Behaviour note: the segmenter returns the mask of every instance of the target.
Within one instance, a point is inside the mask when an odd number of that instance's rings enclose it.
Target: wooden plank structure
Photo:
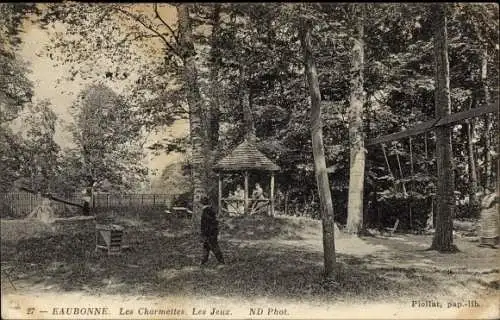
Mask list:
[[[412,136],[430,131],[440,127],[449,126],[459,122],[478,117],[492,113],[496,113],[499,120],[500,113],[498,99],[495,102],[475,108],[464,111],[451,114],[418,124],[406,130],[395,133],[385,135],[365,141],[365,146],[375,146],[382,143],[382,148],[384,151],[384,143],[405,138],[411,138]],[[492,229],[499,228],[495,223],[483,221],[483,224],[487,226],[488,224],[493,225]],[[500,160],[497,158],[497,175],[500,170]],[[497,140],[497,151],[499,146]],[[394,231],[397,227],[397,223],[394,228]],[[410,141],[410,149],[411,147],[411,139]],[[498,233],[498,230],[494,231]]]
[[[270,214],[274,216],[275,202],[274,196],[275,178],[275,172],[280,170],[280,167],[274,163],[260,151],[258,149],[253,142],[254,138],[248,137],[227,156],[218,161],[213,169],[217,172],[218,178],[218,213],[221,214],[223,207],[223,203],[229,206],[235,203],[238,204],[243,201],[244,203],[244,214],[250,213],[249,185],[249,174],[253,171],[266,171],[270,172],[270,195],[269,199],[252,199],[252,203],[258,203],[260,208],[265,205],[269,206]],[[222,176],[226,173],[243,173],[244,179],[244,200],[239,199],[223,198],[222,189]]]
[[[440,118],[435,119],[418,124],[406,130],[382,136],[372,139],[366,141],[365,146],[371,146],[396,140],[427,132],[441,126],[450,125],[465,120],[481,116],[490,113],[498,112],[498,101],[488,105],[471,109],[466,111],[459,112]]]
[[[123,234],[123,227],[116,225],[108,225],[96,224],[96,246],[95,251],[104,250],[106,251],[108,255],[117,255],[121,254]]]
[[[40,196],[47,199],[52,200],[65,204],[82,208],[83,210],[84,206],[83,205],[65,200],[66,199],[62,199],[50,194],[44,193],[39,193]],[[37,194],[37,192],[28,188],[24,187],[20,187],[19,189],[33,194]]]

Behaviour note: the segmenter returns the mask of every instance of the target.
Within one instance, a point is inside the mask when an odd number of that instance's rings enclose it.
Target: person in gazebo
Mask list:
[[[255,188],[252,194],[252,199],[262,199],[263,197],[263,190],[259,183],[256,183],[255,186]]]
[[[252,200],[254,200],[252,204],[252,208],[251,212],[257,213],[261,210],[264,205],[263,203],[259,201],[265,199],[263,192],[263,190],[259,183],[257,183],[256,182],[254,191],[252,193]]]
[[[231,200],[227,202],[227,210],[229,215],[232,216],[236,215],[237,211],[237,203],[234,202],[234,201],[236,198],[234,193],[230,191],[229,192],[227,199],[229,200]],[[232,199],[233,201],[231,201]]]
[[[481,214],[480,212],[481,226],[480,242],[479,246],[487,246],[495,248],[498,243],[499,237],[499,223],[500,225],[498,207],[499,197],[498,192],[492,189],[485,189],[485,193],[483,198],[481,202]]]
[[[237,187],[234,193],[234,197],[237,201],[237,206],[236,204],[237,211],[236,209],[237,213],[238,214],[240,215],[244,213],[244,205],[245,207],[244,201],[245,197],[245,193],[241,186],[239,185],[237,185]]]

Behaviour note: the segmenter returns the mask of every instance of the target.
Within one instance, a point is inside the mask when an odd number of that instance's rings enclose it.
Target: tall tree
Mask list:
[[[312,22],[309,18],[305,17],[301,19],[299,28],[301,46],[303,51],[305,71],[309,90],[311,107],[310,116],[310,123],[312,144],[315,172],[320,201],[323,232],[324,265],[325,277],[335,276],[336,272],[335,240],[334,231],[335,227],[333,207],[324,151],[322,122],[321,117],[321,97],[317,72],[314,60],[311,39]]]
[[[364,87],[363,77],[364,63],[364,42],[363,38],[364,32],[364,8],[365,4],[354,4],[355,32],[353,40],[351,68],[351,83],[350,106],[348,115],[349,119],[349,136],[350,158],[350,165],[348,203],[347,232],[357,234],[360,232],[363,224],[363,199],[364,183],[365,155],[363,129],[363,125]]]
[[[221,57],[221,51],[219,47],[219,40],[222,21],[221,20],[221,3],[214,3],[211,12],[212,28],[210,38],[210,60],[209,64],[210,72],[210,107],[209,132],[211,133],[210,140],[213,147],[212,149],[218,146],[219,134],[220,112],[220,98],[219,68]]]
[[[453,243],[453,213],[455,204],[454,195],[454,178],[452,144],[451,137],[452,131],[450,126],[443,126],[436,129],[437,184],[437,198],[436,229],[431,247],[433,249],[442,252],[452,252],[458,249]],[[435,113],[436,119],[451,114],[450,85],[449,66],[447,42],[447,29],[446,4],[438,4],[431,7],[435,14],[434,21],[434,46],[435,68],[435,80],[436,84],[435,93]]]
[[[22,164],[23,170],[22,174],[31,182],[31,189],[43,192],[54,192],[56,185],[56,177],[58,169],[58,156],[60,149],[59,145],[54,141],[56,123],[57,117],[52,108],[49,100],[44,100],[34,104],[29,107],[29,112],[24,122],[27,126],[26,139],[25,147],[27,152],[26,159]]]
[[[72,106],[75,122],[71,129],[78,152],[80,164],[79,177],[82,181],[83,187],[91,187],[96,183],[102,182],[106,179],[116,187],[124,191],[131,188],[145,176],[147,170],[139,163],[143,155],[139,140],[140,132],[140,127],[124,100],[104,84],[89,85],[83,90]]]
[[[493,128],[493,124],[492,115],[489,114],[485,116],[485,126],[486,128],[484,138],[485,146],[484,150],[485,154],[485,174],[484,185],[489,188],[494,187],[495,183],[493,178],[492,169],[492,157],[493,149],[491,141],[491,133]],[[481,85],[483,93],[482,100],[484,104],[490,103],[490,97],[488,79],[488,49],[485,44],[481,53]]]
[[[476,213],[479,205],[477,194],[478,188],[478,182],[476,164],[476,159],[475,155],[476,151],[474,140],[475,140],[475,134],[474,119],[469,119],[465,125],[467,137],[467,156],[468,162],[469,184],[469,211]],[[470,100],[470,108],[474,107],[477,100],[475,92],[473,92]]]
[[[210,156],[211,152],[209,140],[210,136],[207,129],[206,120],[208,111],[203,109],[203,102],[198,82],[198,69],[196,63],[196,54],[193,37],[192,22],[190,15],[189,4],[183,4],[178,7],[179,43],[182,50],[181,56],[183,61],[183,80],[186,91],[186,98],[189,106],[190,118],[189,116],[191,147],[191,162],[193,193],[193,227],[195,232],[198,232],[201,221],[201,211],[202,205],[200,200],[204,196],[210,194],[209,175],[210,177],[211,165]]]

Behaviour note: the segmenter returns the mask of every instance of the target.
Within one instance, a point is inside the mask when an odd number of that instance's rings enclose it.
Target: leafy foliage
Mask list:
[[[72,107],[75,118],[75,122],[71,129],[76,146],[75,150],[68,155],[74,159],[68,161],[76,164],[73,181],[80,181],[81,185],[87,187],[106,179],[118,189],[123,191],[132,189],[147,173],[140,163],[142,155],[142,150],[138,140],[141,128],[134,117],[133,113],[126,104],[123,98],[117,95],[110,89],[101,84],[89,86],[82,91]]]
[[[26,76],[28,71],[26,63],[20,59],[16,51],[21,41],[22,25],[26,16],[36,10],[35,6],[31,4],[13,3],[2,3],[0,6],[0,66],[1,73],[0,82],[0,124],[14,119],[17,115],[24,103],[30,101],[33,94],[32,89],[32,85]]]
[[[36,190],[45,193],[50,192],[54,192],[57,186],[53,183],[56,179],[59,166],[59,156],[60,148],[58,144],[54,141],[55,129],[57,117],[52,108],[50,101],[44,100],[29,106],[28,113],[23,122],[29,127],[25,135],[25,140],[26,158],[22,165],[21,171],[21,175],[29,181],[29,185],[32,190]]]
[[[25,147],[22,138],[14,134],[10,128],[11,121],[17,118],[27,102],[31,101],[33,93],[33,85],[27,77],[28,70],[26,62],[22,61],[19,56],[17,50],[19,46],[22,33],[22,26],[25,19],[28,14],[36,11],[36,7],[32,4],[14,3],[0,3],[0,10],[0,127],[0,181],[0,190],[5,191],[10,190],[13,185],[12,183],[20,177],[20,172],[24,159],[23,155],[25,151]]]
[[[326,158],[330,171],[337,218],[344,221],[349,164],[347,135],[350,70],[350,50],[354,23],[353,4],[187,4],[193,29],[194,48],[183,47],[183,39],[174,12],[177,5],[94,4],[90,5],[49,4],[40,21],[56,32],[49,52],[55,61],[69,63],[74,69],[67,75],[108,79],[127,87],[123,98],[139,124],[149,129],[191,116],[186,94],[189,89],[183,77],[186,57],[194,53],[202,114],[206,134],[216,143],[210,144],[219,158],[241,142],[248,132],[248,118],[252,119],[259,147],[283,169],[277,180],[279,189],[297,202],[317,205],[308,120],[309,107],[296,25],[302,18],[313,22],[313,53],[317,62],[324,117],[323,122]],[[365,20],[364,121],[365,139],[399,131],[434,117],[434,66],[432,40],[432,11],[428,5],[396,4],[367,4]],[[386,146],[385,156],[380,146],[368,148],[366,169],[365,204],[368,224],[377,224],[377,207],[390,220],[407,215],[410,202],[417,223],[424,221],[431,207],[435,191],[435,140],[432,132]],[[474,99],[478,106],[483,100],[481,88],[487,86],[492,97],[498,95],[498,12],[493,4],[452,4],[448,19],[452,108],[454,112],[467,109]],[[457,201],[467,201],[469,181],[465,144],[467,135],[457,126],[454,132],[454,156],[456,161]],[[477,166],[485,164],[485,139],[494,132],[487,129],[484,119],[475,119]],[[164,141],[152,148],[168,151],[193,151],[186,139]],[[486,83],[480,82],[481,54],[485,48],[488,53],[488,75]],[[97,60],[111,61],[106,71],[94,65]]]

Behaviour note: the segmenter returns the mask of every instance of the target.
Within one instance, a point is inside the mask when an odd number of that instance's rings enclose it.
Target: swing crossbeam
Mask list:
[[[497,112],[498,114],[498,101],[487,105],[448,115],[444,117],[431,120],[421,123],[403,131],[382,136],[365,141],[365,146],[371,146],[396,140],[427,132],[432,130],[437,127],[449,125],[464,120],[481,116],[485,114]]]
[[[418,124],[406,130],[382,136],[365,141],[365,146],[381,145],[387,167],[390,175],[394,176],[390,167],[385,148],[385,143],[405,138],[410,138],[411,175],[414,176],[412,142],[412,136],[430,131],[438,127],[449,126],[455,123],[474,118],[491,113],[499,113],[498,105],[498,101],[479,107],[441,117]],[[391,235],[395,231],[399,223],[399,218],[391,231]],[[410,206],[410,225],[411,223],[411,204]],[[400,173],[403,177],[402,171],[400,166]],[[406,198],[406,190],[403,190]],[[399,157],[398,159],[398,165],[399,163]]]

